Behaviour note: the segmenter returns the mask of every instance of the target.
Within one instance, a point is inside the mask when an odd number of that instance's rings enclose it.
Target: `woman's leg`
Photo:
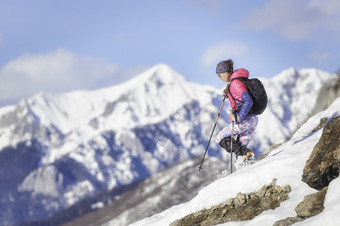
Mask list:
[[[258,116],[256,115],[251,115],[253,116],[249,116],[239,125],[240,135],[239,139],[241,143],[243,146],[247,146],[248,145],[253,133],[257,126],[258,122]]]
[[[215,140],[218,143],[220,143],[221,140],[226,137],[230,137],[232,132],[232,124],[230,121],[226,127],[225,127],[216,135]],[[236,127],[238,126],[234,126],[234,135],[237,134],[239,134],[240,131],[235,131],[237,130]]]

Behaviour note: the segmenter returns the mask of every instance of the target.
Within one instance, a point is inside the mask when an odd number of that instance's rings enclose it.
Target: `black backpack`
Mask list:
[[[246,85],[248,92],[252,98],[253,102],[253,104],[248,114],[254,114],[258,115],[262,114],[265,109],[266,109],[267,103],[268,101],[266,92],[262,83],[259,79],[255,78],[250,79],[246,78],[235,78],[231,80],[231,82],[236,79],[242,81]],[[234,98],[229,90],[231,83],[230,84],[228,88],[228,92],[234,101],[236,100],[242,103],[244,102],[242,101]]]

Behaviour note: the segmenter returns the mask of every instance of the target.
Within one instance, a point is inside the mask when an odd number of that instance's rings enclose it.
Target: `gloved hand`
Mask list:
[[[223,91],[222,97],[223,96],[227,96],[228,92],[228,88],[225,88]]]
[[[229,115],[229,121],[232,122],[239,122],[239,118],[237,114],[231,112]]]

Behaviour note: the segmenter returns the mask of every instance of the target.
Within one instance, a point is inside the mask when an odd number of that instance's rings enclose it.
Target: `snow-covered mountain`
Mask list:
[[[86,197],[91,197],[103,191],[113,191],[113,196],[121,192],[119,188],[142,180],[172,164],[201,154],[210,132],[212,123],[218,110],[219,95],[218,90],[211,87],[204,87],[190,83],[166,65],[158,65],[128,82],[117,86],[95,91],[80,91],[56,95],[40,93],[15,105],[0,109],[0,163],[0,200],[6,207],[0,214],[0,221],[6,224],[17,223],[24,220],[38,220],[70,206]],[[217,145],[213,144],[210,152],[219,156],[225,153],[217,151]]]
[[[175,163],[202,155],[207,144],[222,99],[221,95],[222,89],[190,83],[168,66],[159,64],[129,81],[120,85],[94,91],[79,91],[56,95],[41,93],[20,102],[16,105],[0,108],[0,198],[2,205],[0,215],[0,221],[5,225],[31,220],[39,220],[71,206],[84,198],[94,196],[104,191],[110,191],[113,196],[120,194],[123,187],[138,182]],[[290,69],[271,79],[262,79],[269,95],[269,104],[267,110],[261,115],[259,124],[250,147],[258,154],[267,152],[271,145],[285,140],[304,120],[314,106],[318,91],[324,82],[333,76],[315,69],[306,69],[298,71]],[[229,156],[220,149],[216,143],[212,142],[208,154],[227,160]],[[216,131],[220,130],[225,123],[228,106],[224,106]]]
[[[185,216],[197,212],[197,217],[203,209],[208,209],[221,203],[225,202],[230,198],[236,197],[240,193],[245,194],[260,190],[262,186],[270,184],[274,178],[279,186],[289,185],[291,190],[289,194],[289,198],[280,204],[277,208],[268,210],[263,212],[251,220],[243,221],[237,221],[220,224],[218,225],[233,226],[253,226],[257,225],[266,226],[272,226],[276,222],[287,218],[296,216],[296,208],[301,201],[306,201],[305,196],[319,191],[312,188],[301,180],[305,165],[314,148],[319,141],[324,129],[315,130],[319,125],[320,121],[325,118],[329,121],[340,115],[340,99],[338,97],[328,109],[313,116],[303,125],[299,128],[292,138],[270,153],[266,158],[218,180],[210,184],[199,191],[198,195],[188,202],[174,206],[160,213],[130,225],[135,226],[169,225],[173,222]],[[333,226],[339,225],[340,215],[338,214],[340,206],[340,177],[331,180],[327,190],[323,204],[322,212],[314,216],[307,219],[301,218],[303,221],[293,224],[295,225],[318,226],[322,225]],[[332,147],[339,147],[339,144],[331,144]],[[114,225],[109,222],[105,225]],[[290,224],[278,224],[281,225],[292,225]],[[312,204],[316,205],[315,200]]]

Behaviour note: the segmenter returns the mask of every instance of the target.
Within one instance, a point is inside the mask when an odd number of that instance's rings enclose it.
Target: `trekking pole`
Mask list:
[[[231,157],[230,164],[230,169],[231,173],[233,172],[232,165],[232,154],[233,142],[234,126],[234,121],[232,121],[232,128],[231,137],[230,144],[231,142],[230,147],[230,159]],[[233,114],[232,111],[233,110],[230,110],[230,114]]]
[[[202,168],[202,165],[204,161],[209,145],[214,131],[217,124],[217,122],[218,120],[223,106],[227,95],[224,96],[224,97],[218,113],[213,129],[208,142],[205,152],[203,156],[203,158],[199,167],[199,172]]]

